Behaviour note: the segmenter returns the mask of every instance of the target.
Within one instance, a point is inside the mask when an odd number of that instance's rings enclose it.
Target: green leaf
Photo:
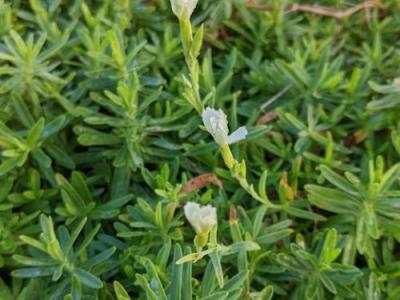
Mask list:
[[[335,285],[325,273],[319,273],[320,279],[323,284],[331,293],[336,294],[337,292],[336,286]]]
[[[24,126],[28,128],[32,126],[35,122],[31,112],[27,106],[24,102],[24,101],[20,96],[15,93],[13,93],[11,97],[13,107],[19,119],[24,125]]]
[[[172,271],[171,278],[172,276],[171,286],[171,290],[169,296],[169,300],[179,300],[181,299],[182,287],[182,266],[183,265],[175,263],[182,257],[182,250],[179,244],[176,244],[175,247],[173,260]]]
[[[126,195],[128,191],[130,176],[129,167],[126,165],[123,166],[115,168],[112,179],[111,186],[111,198],[114,199],[121,197]]]
[[[46,144],[45,147],[46,152],[59,164],[64,167],[68,169],[73,170],[77,167],[76,166],[75,162],[65,150],[61,147],[55,144]]]
[[[131,300],[130,296],[129,295],[122,285],[117,281],[114,281],[113,284],[114,290],[117,297],[117,300]]]
[[[262,174],[259,180],[258,191],[259,195],[264,199],[268,199],[266,187],[268,174],[268,170],[265,170]]]
[[[258,236],[256,240],[259,244],[273,244],[280,240],[281,240],[293,233],[293,230],[291,229],[280,229],[282,230],[277,230],[269,233],[263,234]]]
[[[66,121],[66,116],[64,115],[59,115],[59,116],[55,118],[51,121],[47,123],[44,127],[41,137],[43,139],[45,139],[53,135],[58,132],[63,128]]]
[[[328,265],[335,261],[338,256],[340,255],[341,251],[340,249],[336,248],[337,238],[337,234],[335,229],[332,229],[327,232],[323,246],[320,256],[322,262]]]
[[[248,271],[242,271],[231,278],[227,281],[222,289],[223,291],[227,291],[231,292],[244,286],[244,284],[248,277],[249,273]]]
[[[240,252],[243,251],[255,251],[260,250],[260,246],[255,242],[251,241],[243,241],[239,242],[236,242],[226,247],[222,250],[223,255],[227,255]]]
[[[12,258],[19,263],[23,265],[39,267],[44,266],[48,266],[55,265],[55,263],[53,260],[40,258],[34,258],[15,254],[17,255],[13,255]]]
[[[20,158],[11,158],[3,161],[0,165],[0,176],[2,176],[6,174],[12,170],[13,169],[17,167],[20,162]]]
[[[334,189],[322,187],[314,185],[306,185],[305,188],[308,193],[308,198],[311,203],[323,209],[333,212],[337,213],[350,214],[356,216],[359,214],[360,208],[360,204],[358,199],[346,193]]]
[[[36,146],[42,133],[44,128],[45,122],[44,118],[41,118],[32,128],[28,133],[26,142],[28,147],[33,148]]]
[[[34,268],[24,268],[12,271],[12,275],[19,278],[30,278],[41,277],[45,277],[50,275],[55,271],[56,267],[36,267]]]
[[[139,284],[144,288],[146,295],[146,300],[159,300],[159,299],[156,294],[152,289],[144,276],[140,274],[136,274],[136,279]]]
[[[118,137],[114,135],[110,134],[95,132],[91,133],[79,134],[78,141],[79,143],[84,146],[88,146],[107,145],[115,145],[122,144],[122,140]]]
[[[50,157],[42,150],[40,148],[36,148],[31,151],[33,157],[37,162],[40,166],[46,169],[51,167],[52,161]]]
[[[200,298],[200,300],[223,300],[228,299],[229,293],[227,292],[217,292],[213,294],[206,297]]]
[[[72,281],[71,294],[72,300],[78,300],[82,298],[82,289],[81,284],[78,277],[74,276],[72,276]]]
[[[210,295],[214,290],[217,284],[213,264],[211,260],[210,260],[207,265],[201,281],[201,297],[204,297]]]
[[[330,169],[329,167],[322,165],[320,168],[323,176],[331,183],[341,190],[351,195],[356,196],[358,195],[358,192],[356,188],[345,179]]]
[[[198,253],[192,253],[188,254],[182,257],[178,260],[177,260],[176,264],[182,264],[186,263],[191,262],[197,259],[199,255]]]
[[[284,207],[284,211],[288,213],[289,215],[300,218],[315,221],[325,221],[326,219],[325,217],[319,214],[305,210],[301,209],[291,206],[286,206],[288,207]]]
[[[368,109],[369,110],[374,112],[377,111],[385,110],[397,108],[400,106],[400,98],[396,95],[390,95],[378,100],[374,100],[368,103],[367,107]]]
[[[393,82],[392,84],[384,85],[380,85],[372,81],[370,81],[368,82],[371,88],[375,91],[379,93],[386,94],[393,94],[400,93],[400,82],[399,78],[396,78]]]
[[[101,226],[101,224],[97,224],[92,230],[86,233],[84,238],[83,240],[76,251],[75,255],[77,256],[81,255],[92,241],[96,235],[99,230]]]
[[[88,287],[95,289],[99,289],[103,287],[103,283],[102,282],[99,278],[84,270],[80,268],[77,268],[73,270],[73,272],[77,277],[82,284]]]
[[[22,235],[21,234],[20,238],[23,242],[41,251],[46,253],[47,252],[47,248],[46,247],[43,243],[28,236]]]
[[[185,287],[183,288],[182,289],[182,300],[192,300],[192,263],[187,263],[183,265],[182,276],[182,287]],[[190,247],[186,247],[184,253],[186,255],[188,255],[191,251]]]
[[[216,278],[218,283],[221,288],[224,286],[224,277],[221,262],[221,258],[214,252],[213,252],[209,254],[209,256],[210,258],[214,269],[215,275]]]
[[[393,184],[397,181],[398,181],[400,173],[400,164],[396,164],[387,171],[382,178],[379,187],[379,191],[381,192],[385,192],[392,187]]]
[[[69,254],[74,244],[80,233],[84,227],[87,221],[87,218],[83,218],[76,226],[72,232],[67,244],[64,248],[65,253]]]
[[[267,286],[260,292],[259,299],[262,300],[272,300],[273,298],[274,290],[273,286]]]

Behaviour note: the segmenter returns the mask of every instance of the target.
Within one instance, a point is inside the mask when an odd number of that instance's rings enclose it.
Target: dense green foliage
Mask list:
[[[292,1],[200,0],[190,22],[176,19],[168,0],[0,0],[0,300],[112,299],[119,300],[139,299],[154,300],[316,299],[399,300],[400,294],[400,1],[390,0],[341,18],[303,11],[284,11]],[[227,115],[231,131],[245,125],[249,132],[246,139],[231,146],[234,162],[226,158],[226,149],[219,148],[202,124],[201,112],[206,107],[221,108]],[[197,247],[199,238],[185,217],[183,207],[188,201],[216,206],[219,223],[210,233],[207,247]],[[347,9],[350,4],[345,1],[316,1],[331,9]]]

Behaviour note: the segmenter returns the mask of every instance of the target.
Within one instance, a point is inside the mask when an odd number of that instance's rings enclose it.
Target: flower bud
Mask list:
[[[196,7],[198,0],[170,0],[171,2],[171,6],[174,14],[176,15],[178,19],[189,19],[193,12]]]

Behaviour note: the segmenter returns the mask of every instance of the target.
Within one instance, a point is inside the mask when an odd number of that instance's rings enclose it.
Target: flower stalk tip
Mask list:
[[[185,19],[189,19],[195,9],[197,5],[198,0],[170,0],[173,13],[176,15],[179,20]]]

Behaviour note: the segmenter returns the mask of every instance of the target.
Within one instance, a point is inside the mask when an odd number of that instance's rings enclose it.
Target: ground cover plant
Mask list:
[[[398,0],[367,1],[203,0],[0,0],[0,300],[66,299],[227,300],[317,299],[400,300],[400,4]]]

